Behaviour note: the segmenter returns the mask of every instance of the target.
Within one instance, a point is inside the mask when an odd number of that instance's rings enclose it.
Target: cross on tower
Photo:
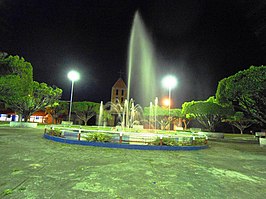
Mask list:
[[[122,74],[124,74],[124,71],[123,73],[121,69],[118,73],[119,73],[119,77],[122,78]]]

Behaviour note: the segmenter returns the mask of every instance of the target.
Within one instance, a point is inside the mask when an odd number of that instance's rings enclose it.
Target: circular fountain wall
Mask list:
[[[205,135],[201,135],[190,133],[184,132],[167,134],[164,132],[155,133],[147,132],[128,132],[116,131],[115,129],[109,130],[102,130],[96,127],[95,129],[85,130],[86,129],[62,128],[55,128],[57,129],[49,128],[45,128],[44,138],[54,141],[64,143],[73,144],[102,147],[115,148],[133,149],[142,150],[196,150],[208,148],[207,142],[207,138]]]

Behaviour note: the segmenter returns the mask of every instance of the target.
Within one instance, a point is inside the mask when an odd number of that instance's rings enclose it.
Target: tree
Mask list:
[[[193,117],[209,131],[215,131],[215,125],[221,121],[222,116],[226,115],[228,110],[228,109],[223,107],[216,103],[216,101],[214,97],[210,97],[208,100],[204,101],[197,101],[185,102],[182,106],[182,114],[187,115],[191,117]]]
[[[3,56],[0,57],[0,77],[2,78],[4,82],[2,82],[1,87],[7,89],[10,93],[12,90],[7,88],[13,83],[17,84],[16,85],[16,86],[20,85],[21,92],[24,92],[20,94],[22,94],[26,95],[32,92],[33,75],[31,63],[25,61],[23,57],[15,56],[11,56],[11,55],[7,57]],[[5,81],[5,78],[8,78],[8,81],[12,81],[10,82]],[[0,94],[4,94],[6,93],[2,93]]]
[[[99,113],[100,104],[99,103],[84,101],[82,102],[73,102],[72,110],[77,116],[77,117],[83,121],[85,121],[84,122],[86,126],[89,119],[90,119],[98,113]]]
[[[46,108],[46,112],[52,116],[52,121],[53,125],[55,122],[55,124],[59,123],[59,118],[61,118],[62,119],[66,114],[67,116],[69,103],[64,101],[59,101],[47,106]]]
[[[250,119],[245,118],[244,113],[242,112],[235,112],[235,113],[229,116],[228,114],[227,118],[223,121],[226,122],[227,122],[234,126],[238,129],[239,129],[241,134],[243,134],[243,131],[247,128],[251,126],[253,123],[254,125],[254,121],[253,121]]]
[[[0,59],[0,66],[3,73],[0,77],[0,99],[5,103],[8,108],[10,108],[20,115],[20,122],[23,115],[25,123],[31,115],[38,110],[43,109],[48,105],[53,103],[60,99],[62,92],[62,90],[56,87],[51,87],[44,83],[40,83],[33,81],[32,72],[32,67],[30,63],[25,61],[24,59],[17,56],[8,56],[10,57]]]
[[[156,118],[157,122],[161,125],[162,129],[165,129],[167,126],[168,125],[175,120],[182,117],[181,109],[170,109],[170,114],[171,117],[169,117],[169,109],[163,107],[157,106],[156,109]],[[154,105],[151,107],[144,107],[143,114],[144,116],[149,117],[149,120],[153,123],[155,119],[155,107]]]
[[[193,114],[183,114],[183,111],[182,113],[182,121],[184,124],[184,130],[187,130],[187,128],[190,122],[191,121],[196,118],[194,116]]]
[[[7,106],[13,110],[17,111],[16,112],[24,117],[24,121],[27,122],[27,121],[32,114],[38,110],[46,109],[45,108],[47,105],[52,104],[59,100],[61,98],[62,90],[56,87],[51,87],[44,83],[33,82],[33,89],[32,93],[27,95],[28,96],[19,96],[15,95],[8,97],[6,97],[7,101],[6,99]]]
[[[20,58],[19,56],[7,56],[9,57],[2,56],[0,59],[0,65],[1,71],[0,69],[1,74],[0,79],[0,100],[1,100],[5,103],[8,108],[12,108],[15,111],[20,113],[22,111],[20,108],[16,107],[16,105],[25,103],[30,95],[32,94],[33,88],[32,83],[33,85],[32,68],[32,67],[30,63],[25,61],[24,58]],[[20,119],[21,121],[21,116]]]
[[[266,126],[266,66],[262,66],[258,67],[252,65],[249,69],[241,71],[227,78],[225,78],[219,82],[216,93],[217,102],[224,106],[233,106],[234,110],[243,112],[246,115],[250,117],[262,125]]]

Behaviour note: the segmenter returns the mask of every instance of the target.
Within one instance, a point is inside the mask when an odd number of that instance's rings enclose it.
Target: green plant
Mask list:
[[[189,137],[183,137],[178,139],[178,140],[174,138],[169,138],[163,137],[162,140],[162,145],[171,146],[183,146],[200,145],[204,145],[208,143],[204,137],[195,137],[195,138],[192,142],[191,139],[193,138]],[[161,143],[161,141],[159,137],[157,137],[157,139],[153,142],[151,143],[154,145],[160,145]]]
[[[181,146],[190,146],[194,144],[191,142],[191,137],[182,137],[184,138],[179,138],[179,140],[178,145]]]
[[[13,190],[11,189],[5,189],[3,192],[4,197],[5,195],[9,195],[13,193]]]
[[[87,135],[86,140],[92,142],[92,141],[99,142],[110,142],[112,138],[111,136],[104,133],[91,133]]]
[[[207,141],[204,137],[195,137],[195,140],[193,140],[193,145],[204,145],[208,142]]]
[[[163,137],[162,140],[162,145],[173,146],[178,146],[178,142],[177,140],[173,138],[169,138]],[[161,140],[158,136],[157,138],[153,143],[153,145],[160,145],[161,141]]]
[[[62,131],[61,133],[60,129],[50,129],[49,131],[48,129],[48,134],[54,136],[61,137]]]

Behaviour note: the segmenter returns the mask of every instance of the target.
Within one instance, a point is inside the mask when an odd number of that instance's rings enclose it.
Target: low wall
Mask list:
[[[10,122],[10,127],[14,127],[27,128],[36,128],[37,127],[37,123],[29,122]]]
[[[61,125],[66,125],[70,126],[74,124],[73,123],[72,121],[63,121],[62,120]]]
[[[266,146],[266,138],[259,138],[260,147],[261,146]]]
[[[209,138],[207,139],[224,139],[224,133],[214,132],[198,132],[199,135],[205,135]]]
[[[59,137],[52,136],[47,134],[44,134],[43,137],[49,140],[53,140],[52,141],[64,143],[71,144],[83,145],[100,147],[115,148],[131,149],[138,150],[194,150],[207,149],[208,147],[208,145],[200,146],[162,146],[142,145],[135,145],[114,143],[92,142],[75,140],[71,140]]]

